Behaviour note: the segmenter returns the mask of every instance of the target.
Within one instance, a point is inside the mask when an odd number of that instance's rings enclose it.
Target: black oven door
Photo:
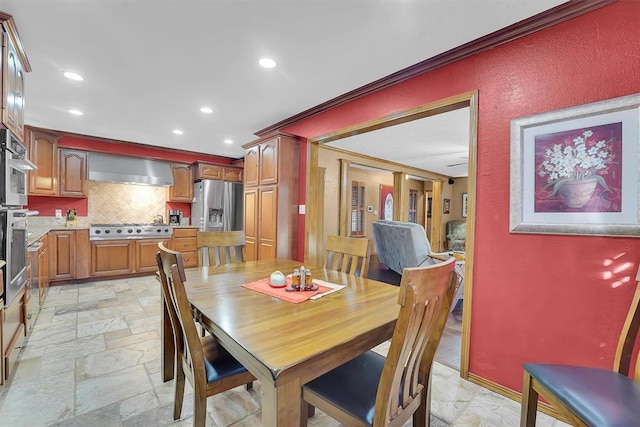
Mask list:
[[[3,296],[5,306],[9,306],[20,292],[25,285],[27,280],[27,210],[22,209],[8,210],[0,210],[0,222],[2,226],[2,234],[1,238],[2,246],[2,255],[6,263],[4,273],[4,289]]]

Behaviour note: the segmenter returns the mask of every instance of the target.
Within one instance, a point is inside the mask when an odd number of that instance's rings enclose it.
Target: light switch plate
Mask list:
[[[306,212],[306,205],[299,205],[299,214],[305,214]]]
[[[62,218],[62,210],[60,209],[56,209],[55,212],[55,217],[58,218]]]

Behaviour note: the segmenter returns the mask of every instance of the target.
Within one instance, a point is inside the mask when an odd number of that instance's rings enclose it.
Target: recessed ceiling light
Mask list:
[[[233,142],[233,140],[229,139],[225,139],[224,142],[226,144],[232,144]]]
[[[174,129],[176,130],[173,130],[173,133],[177,135],[182,135],[183,133],[183,131],[178,129]]]
[[[63,73],[63,75],[70,80],[81,81],[83,80],[83,77],[80,75],[74,72],[70,72],[68,71]]]
[[[263,58],[259,60],[259,65],[260,65],[265,68],[273,68],[276,66],[276,62],[273,59],[269,58]]]
[[[83,115],[83,112],[79,110],[73,109],[71,109],[67,111],[71,114],[80,116]]]
[[[213,112],[213,109],[209,107],[202,107],[201,109],[200,107],[200,111],[203,113],[207,113],[208,114]]]

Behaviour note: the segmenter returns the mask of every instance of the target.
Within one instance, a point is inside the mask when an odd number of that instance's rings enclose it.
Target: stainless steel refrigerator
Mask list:
[[[200,231],[234,231],[243,229],[243,185],[240,183],[236,183],[213,180],[204,180],[194,183],[194,196],[191,213],[192,219],[192,225],[198,226]]]

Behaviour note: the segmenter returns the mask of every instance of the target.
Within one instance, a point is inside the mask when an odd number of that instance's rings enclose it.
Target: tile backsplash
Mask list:
[[[162,215],[165,222],[167,221],[165,208],[166,204],[166,188],[162,187],[127,184],[94,182],[89,182],[88,215],[77,217],[77,227],[87,227],[91,224],[99,224],[114,223],[118,224],[129,223],[152,223],[154,215]],[[63,217],[59,218],[48,216],[35,216],[29,218],[29,225],[34,228],[43,227],[47,228],[65,226],[65,220],[66,206],[61,206]]]
[[[136,185],[115,183],[89,182],[88,215],[91,223],[152,223],[154,215],[165,215],[166,187]]]

